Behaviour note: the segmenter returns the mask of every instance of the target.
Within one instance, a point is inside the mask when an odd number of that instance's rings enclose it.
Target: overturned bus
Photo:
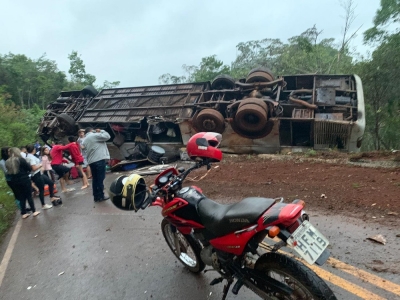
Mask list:
[[[241,154],[254,153],[278,153],[286,149],[291,151],[316,150],[334,148],[348,152],[356,152],[360,150],[365,127],[364,100],[361,79],[356,75],[294,75],[274,77],[270,70],[262,67],[251,70],[246,78],[237,80],[227,75],[219,75],[211,82],[200,82],[180,84],[104,89],[99,92],[89,85],[80,91],[61,92],[59,98],[49,105],[37,132],[44,141],[64,139],[70,135],[76,135],[79,128],[91,127],[103,129],[110,133],[109,149],[113,159],[131,159],[141,144],[160,146],[172,152],[184,146],[192,135],[200,131],[212,131],[221,133],[223,137],[221,147],[224,152]]]

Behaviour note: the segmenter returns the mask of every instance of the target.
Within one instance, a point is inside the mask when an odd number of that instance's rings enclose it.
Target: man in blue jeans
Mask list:
[[[85,129],[85,137],[84,141],[82,145],[86,151],[87,160],[92,172],[92,185],[94,201],[99,202],[104,201],[109,199],[109,197],[104,195],[104,182],[106,171],[106,160],[110,159],[109,151],[105,142],[110,139],[110,135],[106,131],[98,129],[94,130],[93,128],[89,127]]]

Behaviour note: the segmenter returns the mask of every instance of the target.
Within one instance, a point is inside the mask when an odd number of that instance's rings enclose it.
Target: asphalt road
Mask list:
[[[197,275],[193,275],[185,269],[170,251],[161,233],[160,224],[162,219],[159,208],[151,208],[135,213],[121,211],[114,207],[110,201],[97,204],[93,202],[90,189],[80,190],[81,182],[73,184],[76,190],[63,195],[64,205],[43,212],[36,218],[30,217],[25,220],[18,218],[0,247],[0,299],[193,299],[221,299],[223,285],[209,286],[210,281],[218,274],[214,272]],[[396,229],[378,227],[357,220],[328,215],[324,212],[316,212],[308,208],[311,218],[311,222],[319,228],[331,242],[332,259],[321,268],[315,266],[315,271],[326,280],[339,299],[400,299],[400,238],[396,236]],[[237,296],[228,293],[228,299],[259,299],[244,287]],[[387,243],[383,245],[365,239],[376,234],[381,234],[386,237]],[[105,182],[109,183],[118,174],[108,174]],[[35,203],[39,208],[39,200],[35,198]]]

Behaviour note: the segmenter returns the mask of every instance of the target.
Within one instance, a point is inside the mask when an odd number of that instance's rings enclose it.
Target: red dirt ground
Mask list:
[[[385,155],[373,153],[366,156],[357,154],[356,156],[338,155],[333,155],[336,160],[332,163],[324,163],[328,154],[320,154],[318,160],[315,156],[311,159],[301,156],[288,155],[274,156],[233,156],[225,155],[222,162],[214,165],[208,174],[198,182],[189,183],[199,186],[208,197],[223,203],[236,202],[246,197],[252,196],[271,197],[269,198],[284,197],[286,203],[298,198],[306,200],[306,210],[312,208],[338,214],[347,215],[381,224],[392,226],[399,224],[400,208],[400,167],[382,168],[374,168],[349,165],[349,158],[354,161],[367,158],[373,161],[385,159],[389,162],[400,165],[395,155]],[[206,172],[204,168],[193,172],[188,176],[195,179],[199,178]]]

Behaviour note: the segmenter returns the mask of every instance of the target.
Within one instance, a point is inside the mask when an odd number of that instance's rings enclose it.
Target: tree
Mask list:
[[[211,81],[217,76],[221,74],[227,74],[231,71],[230,70],[229,66],[225,65],[224,65],[223,61],[217,59],[215,54],[202,59],[200,64],[198,68],[193,68],[194,71],[192,75],[193,81],[198,82]]]
[[[9,146],[14,146],[19,147],[31,143],[35,140],[37,126],[41,117],[44,112],[36,104],[33,109],[25,110],[21,110],[12,102],[7,103],[5,95],[0,92],[0,114],[3,118],[0,118],[0,147]]]
[[[71,88],[76,89],[82,89],[84,86],[89,85],[93,85],[96,80],[95,76],[86,72],[84,63],[77,51],[72,51],[68,56],[69,61],[70,59],[70,66],[69,71],[68,71],[71,77],[71,84],[72,84]]]
[[[400,90],[400,58],[399,54],[400,44],[400,37],[397,33],[393,35],[386,37],[384,42],[373,52],[371,60],[363,62],[357,65],[357,70],[363,81],[366,106],[367,116],[367,121],[366,134],[370,136],[371,145],[366,145],[367,149],[374,149],[379,150],[383,148],[389,149],[396,148],[400,148],[400,133],[398,129],[400,126],[400,101],[398,97]]]
[[[349,32],[351,28],[351,26],[355,19],[355,6],[353,0],[348,0],[343,2],[342,0],[341,5],[345,12],[344,18],[345,22],[344,26],[342,30],[342,40],[338,50],[337,55],[332,64],[332,67],[336,66],[335,72],[338,68],[340,70],[346,68],[347,64],[343,65],[341,60],[343,55],[349,55],[349,45],[352,39],[354,39],[361,26],[357,30],[350,34]],[[328,73],[331,71],[329,69]],[[336,60],[336,64],[334,63]]]
[[[230,66],[224,65],[223,61],[217,59],[215,55],[211,55],[203,58],[198,66],[191,66],[183,65],[182,67],[189,76],[177,76],[167,73],[160,76],[159,79],[160,84],[175,84],[187,82],[200,82],[211,81],[217,76],[221,74],[230,74]]]
[[[187,78],[184,76],[176,76],[169,74],[171,73],[167,73],[162,75],[158,78],[160,84],[178,84],[187,82]]]
[[[99,88],[102,89],[110,89],[118,87],[120,83],[120,81],[115,81],[111,82],[107,80],[105,80],[103,84],[104,85]]]
[[[60,90],[66,85],[66,77],[64,73],[58,70],[56,63],[46,58],[46,55],[44,54],[36,60],[28,58],[24,55],[10,53],[4,56],[0,55],[0,85],[5,86],[5,92],[11,95],[11,100],[16,104],[24,108],[31,108],[35,103],[45,108],[49,102],[54,101]]]
[[[284,44],[278,39],[274,39],[266,38],[267,39],[244,42],[239,43],[236,47],[238,53],[234,62],[232,62],[231,71],[231,75],[235,78],[239,78],[246,77],[247,73],[254,67],[263,66],[270,68],[273,72],[277,72],[277,63],[278,59],[282,53],[284,48]]]
[[[398,26],[400,21],[400,0],[381,0],[380,7],[376,13],[374,20],[374,26],[366,31],[364,34],[364,42],[370,43],[382,41],[386,39],[393,34],[399,34],[399,30]],[[396,28],[391,31],[390,29],[396,26]]]
[[[400,126],[400,101],[398,98],[400,91],[400,33],[397,27],[400,20],[400,0],[381,0],[380,7],[376,13],[373,27],[364,32],[364,42],[371,44],[378,44],[377,48],[373,52],[370,60],[362,62],[357,65],[357,71],[363,80],[365,96],[367,118],[366,137],[372,142],[366,146],[366,149],[400,148],[400,133],[398,129]]]

